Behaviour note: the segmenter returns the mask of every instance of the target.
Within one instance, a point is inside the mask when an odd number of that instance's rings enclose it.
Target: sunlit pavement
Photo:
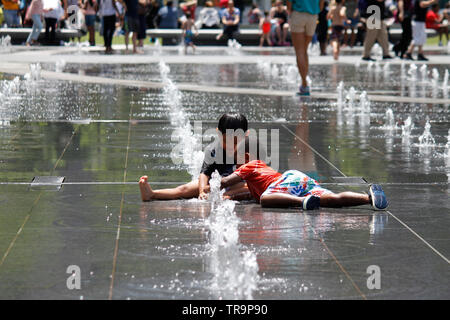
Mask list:
[[[141,202],[137,180],[145,173],[154,189],[175,186],[191,180],[185,166],[172,163],[171,152],[178,142],[170,140],[175,129],[168,96],[164,94],[159,62],[164,61],[170,68],[169,76],[181,93],[180,107],[191,122],[201,121],[201,132],[216,128],[218,119],[224,112],[240,112],[247,116],[251,128],[279,136],[279,159],[275,164],[280,171],[295,169],[308,173],[333,191],[349,190],[367,192],[369,183],[376,182],[383,186],[390,203],[388,211],[374,211],[368,206],[305,212],[295,209],[263,209],[255,202],[236,203],[235,212],[239,219],[239,249],[256,254],[259,278],[251,296],[255,299],[449,299],[450,160],[448,156],[449,110],[448,87],[443,88],[450,58],[443,48],[428,48],[430,62],[425,66],[396,60],[371,64],[359,62],[360,52],[347,50],[337,64],[329,57],[312,56],[310,70],[312,98],[295,97],[298,82],[292,49],[257,49],[200,48],[195,56],[179,54],[179,48],[146,48],[144,55],[101,55],[101,48],[42,48],[30,50],[13,46],[0,54],[2,83],[0,89],[0,299],[199,299],[244,298],[212,286],[216,261],[211,251],[207,220],[210,210],[210,203],[189,200]],[[34,177],[65,176],[62,185],[35,186],[30,184]],[[79,266],[81,289],[68,289],[68,266]],[[428,120],[435,143],[425,145],[418,143]],[[402,126],[409,116],[414,124],[409,136],[403,135]],[[373,287],[373,265],[380,271],[379,286]],[[368,94],[369,108],[360,105],[363,90]],[[343,102],[339,103],[338,85],[342,81]],[[42,70],[36,71],[30,65],[38,62]],[[356,184],[348,177],[365,178]],[[204,147],[212,141],[203,136]]]

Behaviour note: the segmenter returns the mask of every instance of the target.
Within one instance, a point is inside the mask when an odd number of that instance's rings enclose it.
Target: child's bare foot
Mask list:
[[[142,176],[139,181],[139,185],[141,194],[142,201],[148,201],[152,200],[153,196],[153,191],[148,183],[148,177],[146,176]]]

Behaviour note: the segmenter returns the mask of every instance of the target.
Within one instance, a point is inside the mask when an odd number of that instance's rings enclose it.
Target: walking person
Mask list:
[[[398,11],[397,20],[401,23],[402,31],[401,39],[393,48],[395,55],[403,59],[403,57],[407,50],[411,42],[412,38],[412,21],[413,7],[414,9],[413,2],[415,0],[398,0]]]
[[[148,29],[153,29],[157,28],[157,25],[156,20],[158,16],[158,12],[160,8],[159,3],[157,0],[151,0],[149,6],[149,11],[146,17],[146,21]],[[154,43],[155,42],[157,41],[157,38],[150,38],[150,42]]]
[[[125,14],[127,22],[128,32],[132,32],[132,37],[133,53],[143,54],[142,53],[144,52],[139,49],[138,48],[138,34],[140,27],[138,11],[138,0],[124,0],[124,1],[126,5],[126,12]]]
[[[374,21],[379,23],[379,26],[373,26],[367,25],[367,20],[372,13],[368,14],[367,9],[365,13],[361,12],[361,16],[366,20],[366,34],[364,42],[364,50],[362,60],[369,61],[376,61],[370,57],[372,48],[376,41],[380,44],[383,52],[383,60],[392,59],[392,58],[389,54],[389,47],[387,27],[386,23],[384,22],[385,14],[385,0],[367,0],[367,8],[374,6],[378,6],[380,14],[381,21]]]
[[[26,46],[37,45],[38,43],[38,39],[40,34],[43,27],[42,20],[42,16],[44,13],[43,0],[33,0],[30,5],[25,18],[26,21],[31,20],[33,23],[32,30],[28,37],[26,41]]]
[[[292,42],[296,53],[297,63],[298,68],[301,78],[301,83],[298,94],[302,96],[310,96],[310,89],[307,83],[307,79],[309,66],[309,62],[307,50],[310,43],[315,32],[319,12],[323,9],[324,0],[288,0],[287,5],[287,9],[290,16],[289,25],[290,25]]]
[[[139,28],[137,33],[138,47],[143,47],[143,43],[146,37],[146,32],[147,26],[146,17],[148,13],[150,8],[150,4],[149,0],[139,0],[138,3],[138,12]]]
[[[56,45],[56,31],[58,20],[65,16],[64,11],[59,0],[44,0],[44,7],[45,11],[44,15],[45,25],[45,43],[49,45]]]
[[[116,14],[120,16],[120,13],[116,4],[116,0],[99,0],[99,14],[103,20],[103,34],[105,46],[105,53],[110,55],[113,51],[112,46],[112,41],[115,30]],[[121,1],[122,6],[126,9],[125,4]]]
[[[333,0],[330,10],[327,16],[332,22],[332,27],[331,42],[333,49],[333,56],[334,60],[338,61],[340,51],[340,47],[343,36],[343,31],[345,30],[344,25],[347,21],[347,17],[346,8],[344,0]]]
[[[97,1],[95,0],[81,0],[81,8],[83,13],[85,17],[85,22],[89,35],[89,42],[90,46],[95,46],[95,25],[96,13]]]
[[[415,0],[414,9],[414,18],[412,24],[413,40],[404,57],[409,60],[414,60],[412,56],[413,51],[416,45],[418,48],[418,53],[417,60],[422,61],[428,61],[428,58],[425,57],[423,53],[423,46],[426,42],[427,37],[426,32],[426,24],[425,26],[426,19],[426,15],[429,7],[438,1],[436,0]]]

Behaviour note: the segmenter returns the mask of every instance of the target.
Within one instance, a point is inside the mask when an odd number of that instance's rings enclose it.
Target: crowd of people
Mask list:
[[[96,22],[105,42],[106,52],[110,52],[113,35],[124,35],[127,48],[130,33],[132,33],[133,52],[139,53],[146,35],[146,30],[155,28],[170,29],[182,28],[186,46],[193,46],[195,34],[191,29],[223,29],[217,36],[217,40],[224,38],[233,39],[239,31],[239,27],[243,22],[244,0],[217,0],[204,2],[201,9],[197,10],[198,0],[188,0],[177,5],[172,0],[168,0],[164,3],[160,0],[1,0],[0,23],[9,28],[32,27],[32,31],[26,41],[26,45],[37,45],[40,33],[45,21],[45,44],[55,44],[55,30],[59,27],[67,26],[68,9],[74,6],[79,9],[76,20],[80,29],[89,34],[89,45],[95,45]],[[439,36],[439,45],[443,45],[443,36],[448,41],[448,24],[450,12],[450,5],[447,1],[441,8],[437,0],[346,0],[316,0],[312,1],[308,0],[298,6],[311,9],[310,2],[320,2],[320,10],[315,18],[314,31],[312,41],[320,43],[320,53],[325,56],[327,46],[331,43],[334,58],[338,59],[341,46],[354,46],[359,44],[364,46],[363,60],[372,60],[370,52],[374,43],[378,42],[383,50],[383,57],[389,58],[388,28],[397,21],[402,27],[401,39],[393,48],[397,57],[412,59],[413,48],[418,47],[418,60],[425,60],[422,49],[426,36],[426,29],[434,29]],[[291,0],[275,0],[270,9],[262,12],[255,1],[246,15],[247,23],[260,30],[260,45],[289,46],[288,38],[292,30],[292,19],[289,7],[298,2]],[[372,13],[366,9],[374,5],[379,8],[381,15],[381,23],[379,28],[367,28],[366,23]]]

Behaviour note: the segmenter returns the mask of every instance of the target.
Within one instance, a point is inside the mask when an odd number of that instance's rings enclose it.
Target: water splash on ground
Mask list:
[[[258,265],[256,259],[256,255],[250,251],[243,251],[239,242],[239,220],[234,211],[235,202],[228,200],[223,200],[222,196],[224,191],[220,189],[220,184],[221,176],[216,172],[214,172],[210,181],[211,190],[209,199],[211,202],[211,212],[207,222],[210,231],[208,248],[209,254],[209,271],[213,274],[212,287],[213,291],[217,292],[220,299],[253,299],[253,291],[257,289],[258,277]]]

